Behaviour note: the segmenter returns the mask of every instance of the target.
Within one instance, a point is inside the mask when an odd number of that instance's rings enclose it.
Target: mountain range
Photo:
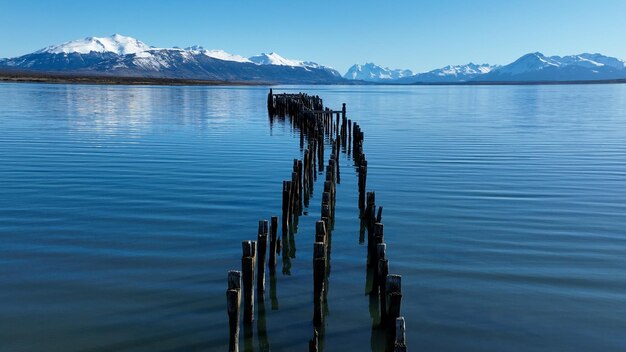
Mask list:
[[[626,63],[622,60],[600,54],[582,54],[566,56],[546,56],[538,52],[526,54],[508,65],[473,64],[448,66],[422,73],[415,73],[406,69],[392,69],[371,63],[353,65],[343,76],[333,68],[309,61],[287,59],[275,53],[263,54],[246,57],[219,50],[209,50],[200,46],[164,48],[153,47],[131,37],[116,34],[109,37],[90,37],[47,47],[29,54],[14,58],[0,59],[0,72],[10,72],[88,76],[155,78],[201,80],[232,82],[312,84],[357,84],[366,82],[396,84],[434,84],[530,82],[555,82],[626,79]]]
[[[503,66],[495,65],[470,63],[465,65],[448,66],[423,73],[399,77],[392,77],[387,73],[396,71],[373,64],[355,65],[347,72],[344,78],[351,78],[358,67],[358,79],[372,82],[402,84],[439,83],[479,83],[492,82],[496,83],[511,82],[556,82],[609,80],[626,79],[626,61],[600,54],[592,54],[586,53],[567,56],[552,56],[548,57],[538,52],[524,55],[512,63]]]
[[[196,45],[185,49],[177,48],[156,48],[130,37],[116,34],[109,37],[90,37],[50,46],[29,54],[14,58],[0,60],[0,70],[54,74],[63,74],[101,76],[138,77],[243,82],[292,83],[339,83],[345,81],[337,70],[311,62],[286,59],[275,53],[263,54],[247,58],[220,50],[208,50]]]

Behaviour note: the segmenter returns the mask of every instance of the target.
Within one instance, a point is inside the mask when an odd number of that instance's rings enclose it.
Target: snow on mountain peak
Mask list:
[[[259,55],[253,56],[248,59],[255,64],[262,65],[277,65],[284,66],[307,67],[304,61],[287,59],[274,52],[268,53],[270,54],[262,53]]]
[[[414,75],[410,70],[395,69],[391,69],[387,67],[383,67],[370,62],[363,64],[356,64],[349,68],[343,77],[348,79],[370,81],[380,81],[396,79]]]
[[[622,60],[613,57],[609,57],[601,54],[595,53],[597,54],[582,53],[582,54],[559,57],[561,56],[552,56],[551,59],[559,62],[563,65],[572,65],[590,68],[594,68],[606,66],[621,70],[626,67],[626,63]]]
[[[488,73],[498,66],[491,65],[487,64],[475,64],[470,62],[469,64],[463,65],[449,65],[442,68],[430,71],[429,73],[434,74],[440,76],[462,76],[466,78]]]
[[[498,71],[502,73],[513,75],[518,74],[525,72],[538,70],[542,70],[551,67],[560,67],[561,63],[553,58],[546,56],[539,52],[535,52],[524,55],[512,63],[508,65],[501,67]]]
[[[607,69],[625,70],[626,64],[623,60],[598,54],[591,54],[585,53],[576,55],[562,56],[553,56],[549,57],[537,52],[524,55],[512,63],[502,67],[497,70],[497,74],[512,75],[518,75],[533,72],[537,72],[548,69],[560,69],[566,67],[579,67],[577,68],[596,70],[600,68]]]
[[[109,37],[89,37],[71,41],[61,44],[47,47],[38,51],[40,53],[51,53],[55,54],[68,53],[72,53],[87,54],[91,52],[101,52],[99,53],[110,52],[119,55],[134,54],[145,51],[150,49],[150,46],[136,39],[118,34],[115,34]]]
[[[223,50],[217,49],[210,50],[198,45],[195,45],[185,49],[187,51],[189,51],[194,54],[203,54],[209,57],[221,60],[228,61],[243,62],[248,63],[252,61],[242,56],[234,54],[229,53]]]

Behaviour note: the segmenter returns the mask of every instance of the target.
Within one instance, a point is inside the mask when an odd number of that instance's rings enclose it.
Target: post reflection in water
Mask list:
[[[268,336],[266,319],[265,300],[265,296],[261,294],[258,297],[258,311],[257,332],[259,340],[259,351],[270,351],[270,346]]]

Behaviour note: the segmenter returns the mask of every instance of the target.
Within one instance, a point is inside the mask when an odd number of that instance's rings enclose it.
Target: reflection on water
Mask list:
[[[134,87],[20,84],[0,84],[0,284],[0,340],[7,351],[222,351],[227,345],[228,328],[224,294],[227,270],[240,266],[240,241],[256,237],[256,221],[280,213],[282,180],[289,177],[293,159],[300,157],[299,134],[280,122],[269,126],[265,107],[267,87]],[[403,275],[402,311],[407,320],[407,339],[410,350],[464,351],[624,351],[623,332],[626,328],[626,237],[626,192],[623,186],[626,175],[626,87],[619,85],[521,87],[283,87],[288,91],[305,91],[322,96],[329,107],[347,103],[348,116],[364,127],[369,186],[385,210],[385,232],[390,269]],[[369,350],[379,342],[374,303],[367,294],[366,247],[357,209],[356,180],[351,169],[343,163],[337,201],[327,320],[322,342],[326,351]],[[315,194],[294,232],[282,241],[283,268],[269,277],[269,294],[257,307],[258,321],[246,346],[275,351],[306,350],[311,334],[312,267],[310,251],[320,200]]]

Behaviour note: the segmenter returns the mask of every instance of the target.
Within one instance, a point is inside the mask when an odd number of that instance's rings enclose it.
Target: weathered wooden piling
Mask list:
[[[366,192],[367,170],[367,160],[363,159],[360,164],[358,168],[358,177],[359,196],[358,200],[359,204],[359,208],[361,212],[361,215],[363,215],[366,205],[365,196]]]
[[[322,242],[314,242],[313,261],[313,270],[314,276],[313,295],[314,309],[313,320],[315,326],[321,326],[323,319],[323,300],[324,282],[326,275],[326,245]]]
[[[384,243],[384,225],[380,223],[375,223],[373,226],[373,232],[371,250],[372,248],[372,259],[373,259],[371,263],[375,266],[376,266],[378,262],[377,251],[377,245],[380,244]]]
[[[348,153],[349,157],[351,155],[352,143],[352,123],[351,119],[348,119],[347,124],[348,132],[347,142],[346,142],[348,149]]]
[[[257,291],[260,296],[263,296],[265,289],[265,273],[266,261],[267,245],[269,225],[267,220],[260,220],[257,241],[258,245],[257,252]]]
[[[326,243],[327,239],[327,235],[325,222],[322,220],[318,220],[316,223],[315,242],[319,242]]]
[[[390,331],[391,336],[395,336],[395,321],[400,315],[401,301],[402,297],[401,288],[401,275],[396,275],[391,274],[387,275],[386,286],[387,303],[386,316],[388,328],[388,331]]]
[[[376,247],[375,256],[372,262],[374,263],[372,293],[378,296],[380,292],[380,288],[386,277],[381,275],[381,261],[386,260],[386,243],[378,243]]]
[[[227,309],[229,321],[229,352],[239,352],[239,331],[241,295],[241,272],[239,271],[232,270],[228,272],[228,288],[226,292],[227,300]]]
[[[272,116],[275,114],[274,102],[274,98],[272,89],[270,88],[267,101],[268,111],[269,115]]]
[[[288,230],[290,225],[291,209],[291,191],[292,185],[291,181],[283,181],[282,208],[282,227],[283,237]]]
[[[278,252],[278,240],[277,236],[278,220],[278,216],[271,216],[270,234],[270,238],[269,261],[269,267],[270,273],[274,273],[276,265],[276,256]]]
[[[254,319],[254,262],[256,242],[252,241],[243,241],[242,244],[243,253],[242,258],[242,268],[244,312],[244,324],[251,324]]]
[[[371,244],[373,237],[373,228],[375,217],[375,192],[366,192],[366,204],[365,209],[363,215],[363,220],[365,221],[368,232],[368,241],[370,241],[370,249],[372,248]]]
[[[389,272],[389,262],[387,259],[385,254],[385,259],[379,259],[378,264],[377,271],[379,280],[378,293],[380,305],[380,325],[384,326],[387,319],[387,295],[385,278],[386,278]]]
[[[400,317],[396,318],[395,331],[394,352],[407,352],[406,340],[405,331],[405,322],[404,317]]]
[[[291,185],[292,185],[291,192],[290,212],[293,217],[293,222],[295,222],[297,217],[299,208],[300,208],[298,204],[299,200],[299,189],[298,174],[295,170],[292,174],[292,178]],[[294,160],[296,164],[294,169],[297,169],[297,160]]]

